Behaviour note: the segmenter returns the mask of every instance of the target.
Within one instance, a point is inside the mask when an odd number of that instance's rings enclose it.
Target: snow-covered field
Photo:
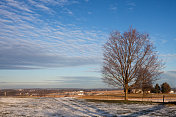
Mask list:
[[[88,102],[84,100],[81,100],[73,98],[0,98],[0,116],[5,117],[19,117],[25,116],[36,117],[40,116],[47,117],[54,117],[52,116],[58,117],[67,116],[65,117],[86,116],[104,116],[102,117],[111,116],[172,116],[176,116],[176,106],[153,105],[137,104],[129,104],[109,103],[103,103]]]

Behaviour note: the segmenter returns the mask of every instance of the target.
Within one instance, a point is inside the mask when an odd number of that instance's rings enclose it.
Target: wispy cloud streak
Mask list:
[[[101,47],[103,42],[107,35],[103,32],[96,30],[84,29],[78,25],[72,24],[64,24],[58,19],[52,19],[53,15],[58,15],[64,12],[57,12],[52,9],[51,5],[56,5],[64,10],[65,5],[75,4],[76,2],[64,0],[58,1],[50,0],[52,1],[39,1],[29,0],[25,2],[22,2],[14,0],[9,0],[7,1],[2,1],[0,11],[0,27],[1,25],[0,33],[1,37],[0,42],[0,69],[33,69],[53,67],[77,66],[81,65],[94,64],[99,64],[101,61]],[[52,18],[44,18],[45,16],[41,14],[47,13],[48,12],[52,13],[48,15]],[[69,15],[73,15],[72,11],[68,10],[67,13]]]

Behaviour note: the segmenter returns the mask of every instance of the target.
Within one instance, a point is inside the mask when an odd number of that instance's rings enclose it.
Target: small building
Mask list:
[[[84,95],[84,91],[80,91],[79,90],[78,95]]]
[[[172,90],[168,93],[173,94],[174,94],[174,91]]]
[[[142,94],[143,93],[142,89],[132,89],[132,93],[137,94]]]

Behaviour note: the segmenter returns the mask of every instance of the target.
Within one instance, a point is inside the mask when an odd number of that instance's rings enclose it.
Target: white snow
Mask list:
[[[62,116],[66,117],[85,116],[97,116],[101,117],[108,116],[176,116],[176,106],[153,105],[139,104],[129,104],[109,103],[102,103],[88,102],[84,100],[81,100],[73,98],[0,98],[0,116],[7,117],[29,116],[32,117],[58,117]]]

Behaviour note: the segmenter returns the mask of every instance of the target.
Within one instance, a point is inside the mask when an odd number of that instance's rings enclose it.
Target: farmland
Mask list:
[[[121,103],[115,103],[97,102],[89,101],[82,99],[78,99],[69,97],[57,98],[49,98],[45,97],[35,98],[23,98],[1,97],[0,100],[0,116],[8,117],[21,116],[34,116],[51,117],[49,116],[58,117],[63,116],[67,117],[76,116],[176,116],[176,105],[162,105],[153,103],[149,104],[143,103],[145,104],[133,103],[129,104]]]
[[[163,102],[163,98],[164,98],[164,102],[176,102],[176,94],[145,94],[147,95],[139,94],[128,94],[128,98],[130,98],[127,100],[134,101],[139,101],[154,102]],[[102,100],[124,100],[124,94],[103,94],[99,95],[85,96],[78,97],[80,98],[78,99],[87,99]]]
[[[80,89],[64,90],[45,90],[37,89],[33,90],[29,89],[30,90],[17,90],[13,91],[9,90],[1,91],[2,95],[0,98],[0,116],[7,117],[21,116],[25,116],[38,117],[38,116],[45,117],[58,117],[62,116],[66,117],[75,116],[129,116],[176,116],[176,105],[169,102],[176,102],[176,94],[145,94],[147,95],[139,94],[128,94],[129,100],[131,101],[124,102],[124,95],[123,90],[84,90]],[[163,95],[165,99],[165,103],[163,106],[162,100],[163,102]],[[6,92],[7,96],[3,96],[4,92]]]

